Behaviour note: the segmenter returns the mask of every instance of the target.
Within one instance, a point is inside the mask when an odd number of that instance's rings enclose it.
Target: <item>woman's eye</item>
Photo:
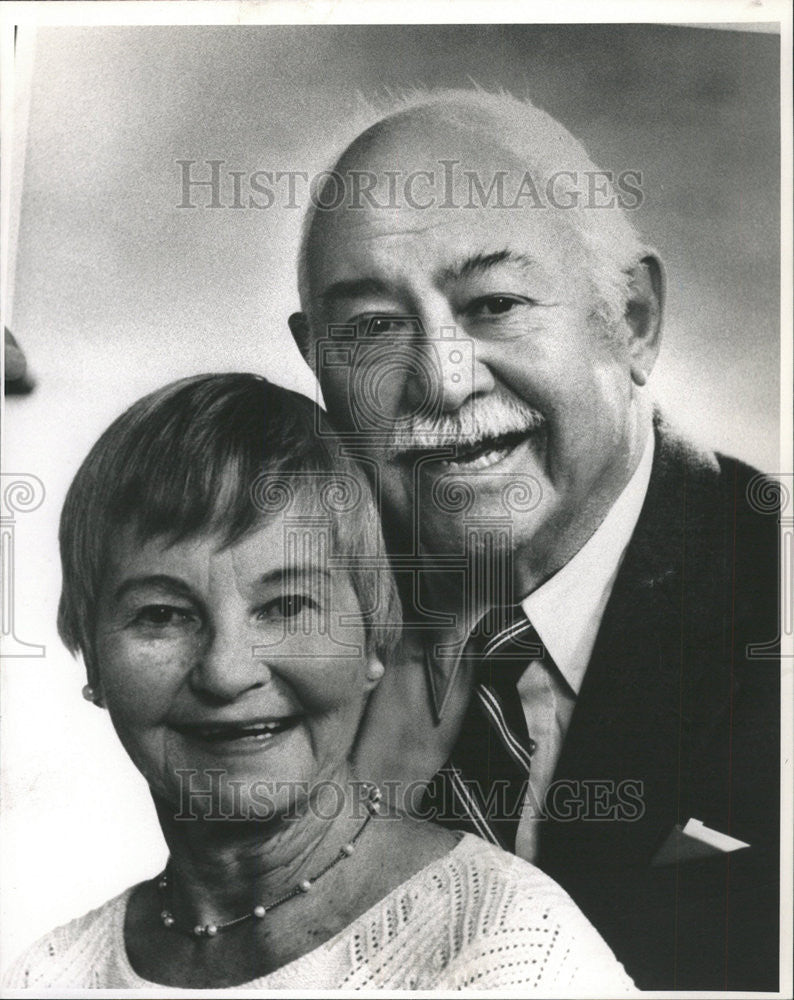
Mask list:
[[[149,605],[140,609],[135,616],[135,623],[161,628],[173,625],[180,625],[193,621],[193,614],[189,609],[168,605]]]
[[[292,619],[306,610],[317,610],[318,606],[316,602],[307,595],[296,594],[282,596],[271,601],[264,605],[261,611],[261,617],[268,619]]]

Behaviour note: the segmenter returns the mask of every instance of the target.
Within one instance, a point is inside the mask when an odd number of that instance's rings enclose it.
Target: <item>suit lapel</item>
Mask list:
[[[689,805],[682,801],[681,769],[693,720],[692,692],[706,669],[714,640],[698,634],[699,624],[713,620],[719,585],[708,577],[717,570],[708,552],[715,548],[709,526],[709,508],[713,521],[718,467],[705,456],[690,455],[656,418],[656,451],[647,497],[610,598],[555,773],[555,782],[573,783],[592,821],[594,782],[608,782],[614,802],[620,803],[622,782],[641,783],[643,815],[635,822],[548,823],[541,834],[540,857],[553,868],[553,858],[570,859],[582,837],[592,862],[621,858],[621,864],[648,862],[662,836],[674,822],[690,818],[681,814]],[[693,619],[693,605],[700,613]]]

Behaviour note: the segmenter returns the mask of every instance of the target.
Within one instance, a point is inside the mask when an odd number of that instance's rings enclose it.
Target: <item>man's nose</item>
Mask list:
[[[272,679],[271,669],[261,655],[255,655],[255,638],[243,627],[235,630],[230,628],[216,630],[197,650],[195,661],[189,677],[191,689],[198,695],[216,702],[232,702],[250,690],[267,685]]]
[[[495,386],[492,373],[479,357],[476,343],[457,322],[448,304],[444,302],[424,311],[421,320],[421,330],[417,338],[416,348],[421,357],[421,377],[411,380],[406,388],[410,406],[447,413],[456,411],[472,397],[486,393]]]

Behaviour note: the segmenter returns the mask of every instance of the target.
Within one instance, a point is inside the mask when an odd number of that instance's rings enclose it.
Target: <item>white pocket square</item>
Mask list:
[[[690,860],[727,853],[749,847],[747,843],[708,827],[702,821],[692,818],[684,825],[676,824],[661,847],[653,857],[651,864],[655,866],[674,864]]]

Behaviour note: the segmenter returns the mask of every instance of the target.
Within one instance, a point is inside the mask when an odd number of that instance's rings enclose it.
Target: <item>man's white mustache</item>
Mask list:
[[[405,453],[448,447],[459,447],[470,448],[488,439],[498,438],[508,434],[522,433],[527,434],[537,430],[545,421],[541,413],[514,397],[503,395],[480,400],[472,400],[453,413],[434,418],[412,417],[394,429],[385,450],[389,458],[396,458]]]

